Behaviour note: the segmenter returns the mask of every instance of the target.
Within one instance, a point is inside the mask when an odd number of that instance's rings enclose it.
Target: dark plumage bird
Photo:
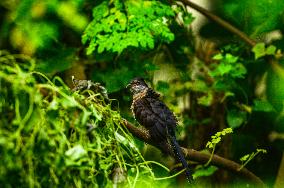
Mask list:
[[[169,109],[159,98],[160,95],[150,88],[146,83],[143,78],[134,78],[128,85],[133,96],[133,100],[131,108],[136,120],[150,132],[151,138],[159,145],[169,141],[175,154],[186,170],[186,175],[189,182],[192,182],[192,176],[189,170],[188,165],[183,155],[180,147],[176,139],[175,133],[175,129],[177,125],[177,121],[173,113]]]

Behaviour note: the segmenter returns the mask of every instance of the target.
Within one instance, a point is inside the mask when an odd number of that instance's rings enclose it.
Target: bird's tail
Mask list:
[[[190,172],[189,167],[182,152],[180,147],[176,139],[175,135],[171,135],[170,137],[170,141],[174,152],[176,156],[182,164],[183,168],[185,169],[187,180],[188,180],[190,184],[191,183],[193,182],[193,178],[191,173]]]

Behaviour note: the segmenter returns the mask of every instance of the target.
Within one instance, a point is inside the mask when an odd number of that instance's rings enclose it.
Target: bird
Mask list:
[[[191,183],[193,182],[193,178],[188,165],[177,141],[175,134],[175,130],[178,124],[178,122],[175,116],[171,110],[167,107],[165,103],[160,100],[160,95],[147,85],[144,79],[140,77],[137,77],[130,81],[130,82],[127,86],[130,90],[133,96],[131,108],[134,118],[144,127],[148,130],[152,140],[158,145],[165,143],[169,143],[174,153],[176,158],[181,162],[186,174],[187,180]]]

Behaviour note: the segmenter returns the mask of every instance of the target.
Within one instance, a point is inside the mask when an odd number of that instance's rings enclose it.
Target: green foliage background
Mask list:
[[[173,166],[172,161],[153,148],[147,146],[133,138],[121,128],[121,116],[135,122],[129,109],[131,98],[125,87],[132,78],[139,76],[145,77],[151,86],[161,93],[165,102],[175,112],[180,123],[177,134],[181,145],[199,150],[203,150],[212,135],[228,127],[234,130],[233,134],[225,137],[217,147],[215,153],[237,161],[246,154],[252,153],[258,148],[265,148],[269,152],[265,155],[259,155],[246,166],[270,186],[275,184],[283,150],[283,103],[284,99],[282,53],[284,46],[283,36],[284,4],[282,0],[256,0],[250,1],[224,0],[208,1],[215,13],[240,29],[258,42],[252,50],[238,38],[212,22],[205,23],[198,32],[193,32],[195,19],[185,6],[174,1],[158,0],[28,0],[1,0],[0,5],[0,116],[0,184],[10,187],[21,185],[29,187],[52,186],[67,187],[110,186],[114,184],[113,175],[116,168],[123,169],[126,179],[122,184],[126,186],[139,186],[147,182],[153,186],[170,186],[182,180],[173,178],[157,181],[155,176],[168,176],[169,174],[159,166],[149,165],[150,161],[155,161],[169,167]],[[216,185],[241,182],[236,176],[216,172],[216,167],[204,168],[192,165],[200,185],[209,184]],[[80,79],[88,79],[104,84],[112,100],[110,104],[105,103],[99,95],[90,91],[84,93],[72,92],[71,74]],[[93,131],[87,132],[90,124],[94,126]],[[268,58],[273,59],[274,64],[268,63]],[[204,179],[200,176],[212,176]]]

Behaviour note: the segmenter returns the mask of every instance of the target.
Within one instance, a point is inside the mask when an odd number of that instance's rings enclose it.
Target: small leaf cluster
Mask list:
[[[220,49],[220,52],[216,54],[212,57],[212,62],[208,65],[198,65],[202,71],[199,77],[196,77],[194,81],[188,82],[185,84],[186,88],[192,91],[200,92],[203,94],[197,100],[200,105],[208,107],[213,105],[216,102],[224,102],[226,98],[235,96],[236,90],[241,90],[237,81],[241,79],[245,79],[247,73],[247,69],[244,61],[240,55],[239,48],[238,46],[230,45],[226,45]],[[205,80],[211,80],[209,82]]]
[[[209,165],[213,157],[215,150],[217,144],[221,141],[222,137],[228,134],[233,133],[233,129],[231,128],[226,128],[221,131],[216,133],[215,135],[211,136],[211,141],[208,141],[206,145],[207,148],[212,149],[212,151],[209,159],[205,165],[204,165],[205,167]]]
[[[215,135],[211,136],[211,138],[212,140],[208,142],[207,141],[206,147],[211,149],[213,148],[221,141],[222,137],[228,134],[233,133],[233,129],[231,128],[226,128],[221,131],[216,133]]]
[[[241,163],[242,161],[242,166],[238,169],[240,170],[245,167],[248,163],[249,162],[254,158],[260,153],[266,154],[267,152],[267,150],[263,149],[257,149],[256,152],[253,152],[249,154],[247,154],[240,158]]]
[[[94,52],[100,53],[104,52],[120,53],[125,49],[129,47],[140,48],[143,50],[153,49],[157,41],[169,43],[174,40],[174,35],[170,30],[168,26],[170,21],[173,17],[174,13],[170,6],[159,1],[154,0],[148,1],[140,0],[136,1],[132,0],[128,0],[124,1],[120,0],[116,0],[112,1],[104,1],[93,8],[93,19],[86,29],[82,37],[82,41],[84,44],[88,44],[87,50],[87,54],[91,54]]]
[[[274,45],[270,45],[266,47],[265,44],[266,43],[260,43],[256,44],[252,49],[253,54],[254,52],[255,58],[256,59],[260,59],[258,58],[263,57],[267,55],[275,55],[276,53],[276,49],[277,49]]]
[[[214,56],[213,59],[219,61],[219,63],[213,65],[213,69],[209,72],[210,76],[215,77],[222,77],[239,78],[243,78],[247,71],[243,64],[239,61],[239,57],[237,56],[235,56],[230,53],[224,53],[226,54],[219,53]]]

